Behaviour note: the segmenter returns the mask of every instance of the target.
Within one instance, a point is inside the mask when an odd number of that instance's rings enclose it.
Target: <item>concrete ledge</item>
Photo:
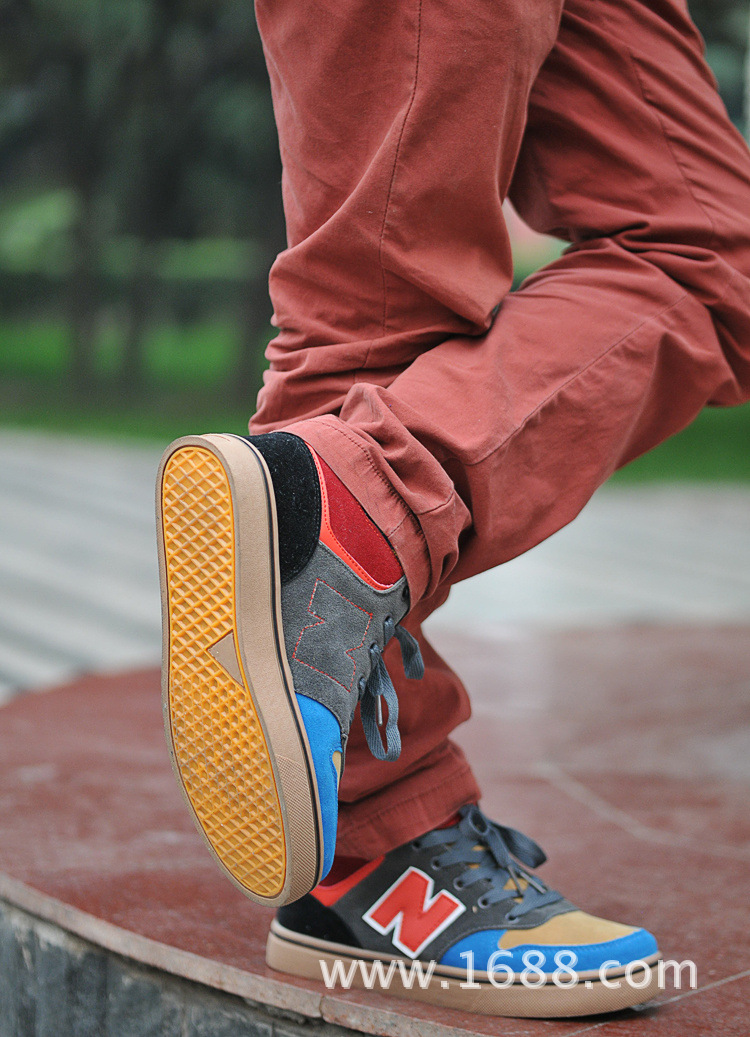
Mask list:
[[[270,1008],[227,993],[219,993],[207,986],[178,979],[161,970],[148,968],[19,909],[0,900],[0,1037],[32,1034],[36,1037],[337,1037],[348,1031],[279,1011],[275,1016]]]

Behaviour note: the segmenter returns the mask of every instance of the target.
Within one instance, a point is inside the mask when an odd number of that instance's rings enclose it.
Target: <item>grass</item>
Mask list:
[[[230,321],[213,321],[182,327],[170,324],[155,326],[146,335],[144,346],[146,377],[152,386],[173,389],[218,389],[225,383],[236,360],[240,346],[237,330]],[[7,380],[19,379],[46,384],[61,384],[66,380],[70,362],[70,342],[68,330],[63,322],[5,322],[0,329],[0,378]],[[94,360],[95,372],[105,381],[114,379],[121,361],[124,342],[121,329],[115,320],[103,324],[99,330]]]
[[[613,483],[698,481],[750,483],[750,404],[734,408],[706,408],[689,427],[618,472],[612,478]]]
[[[8,385],[0,385],[0,427],[54,431],[68,434],[159,443],[166,443],[182,435],[195,432],[220,431],[246,435],[248,420],[254,409],[255,393],[249,393],[246,406],[238,402],[220,403],[214,395],[189,392],[139,399],[136,403],[104,398],[83,403],[74,401],[54,390],[45,388],[28,395],[16,385],[10,387],[15,400],[8,399]]]
[[[0,425],[88,435],[166,442],[188,432],[216,430],[244,433],[255,404],[256,385],[248,389],[246,398],[228,397],[226,389],[239,346],[232,324],[216,322],[183,328],[168,325],[151,330],[146,345],[147,373],[150,389],[136,400],[122,399],[110,387],[119,362],[121,344],[114,326],[103,326],[95,363],[104,383],[101,392],[87,400],[71,397],[64,388],[69,360],[68,338],[63,324],[49,323],[3,324],[0,328]],[[739,408],[705,410],[690,427],[613,476],[614,483],[669,481],[717,481],[750,483],[750,404]],[[259,366],[262,361],[259,343]]]
[[[216,429],[244,433],[261,380],[263,342],[259,342],[256,384],[249,387],[244,400],[232,386],[232,375],[240,346],[238,334],[231,322],[216,321],[183,327],[168,324],[151,328],[145,343],[145,376],[148,388],[134,399],[121,396],[115,385],[122,354],[123,339],[115,322],[104,323],[100,329],[93,363],[100,386],[85,399],[69,389],[70,342],[66,326],[60,322],[34,322],[0,324],[0,426],[24,428],[53,429],[74,434],[132,438],[163,442],[197,428],[204,430]]]
[[[165,443],[189,432],[219,430],[244,434],[254,406],[254,394],[248,394],[247,403],[221,403],[214,395],[189,392],[145,398],[135,403],[113,400],[93,401],[83,404],[66,400],[56,389],[38,387],[33,393],[18,393],[16,385],[10,400],[6,386],[0,386],[0,426],[49,430],[76,434],[151,441]],[[616,484],[693,481],[750,483],[750,408],[746,406],[729,410],[705,410],[690,427],[614,475],[611,481]]]

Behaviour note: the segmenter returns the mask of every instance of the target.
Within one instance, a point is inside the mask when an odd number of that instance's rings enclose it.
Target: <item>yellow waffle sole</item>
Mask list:
[[[235,522],[231,489],[225,468],[212,450],[188,444],[174,451],[165,463],[161,484],[161,523],[168,623],[168,676],[165,689],[166,721],[175,767],[196,820],[216,857],[236,883],[255,899],[275,900],[285,887],[287,858],[283,818],[269,749],[242,663],[237,638]],[[213,656],[210,650],[227,635],[232,636],[241,685]]]

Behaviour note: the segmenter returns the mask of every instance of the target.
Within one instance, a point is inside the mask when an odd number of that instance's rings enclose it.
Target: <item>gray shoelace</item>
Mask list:
[[[369,647],[371,670],[367,678],[361,677],[359,683],[359,700],[363,728],[370,751],[379,760],[394,761],[401,753],[401,742],[398,727],[398,698],[393,684],[384,662],[381,648],[376,643]],[[421,679],[424,675],[424,666],[418,642],[406,629],[395,623],[389,615],[384,622],[384,646],[395,636],[399,643],[405,675],[411,679]],[[387,748],[383,746],[380,730],[382,723],[382,699],[386,702],[388,714],[385,730]]]
[[[454,880],[457,888],[468,887],[481,882],[486,888],[476,903],[482,908],[509,900],[505,921],[515,921],[537,908],[553,904],[563,899],[561,894],[551,890],[521,867],[518,861],[530,868],[537,868],[547,860],[544,852],[533,840],[512,828],[501,826],[489,820],[476,805],[461,808],[459,822],[455,827],[435,830],[414,841],[419,847],[443,846],[447,849],[432,861],[435,869],[455,864],[466,864],[466,869]]]

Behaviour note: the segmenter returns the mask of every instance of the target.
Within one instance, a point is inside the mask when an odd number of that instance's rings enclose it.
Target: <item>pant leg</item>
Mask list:
[[[358,342],[337,343],[302,334],[295,345],[275,345],[254,429],[318,413],[334,414],[309,429],[316,445],[335,456],[332,466],[360,497],[398,547],[416,594],[431,594],[442,583],[491,567],[528,549],[571,519],[610,472],[687,424],[706,402],[736,403],[747,398],[750,249],[750,167],[746,147],[728,121],[681,0],[575,0],[566,3],[557,43],[530,95],[528,126],[513,185],[513,199],[533,224],[573,240],[573,250],[505,299],[489,333],[478,338],[452,337],[435,345],[430,321],[415,338],[413,322],[421,316],[418,305],[404,317],[401,363],[394,363],[393,338],[373,339],[363,357]],[[413,199],[385,215],[409,254],[414,292],[427,280],[434,242],[425,242],[426,228],[443,240],[442,211],[461,209],[464,252],[454,234],[456,269],[441,269],[446,300],[475,281],[493,284],[484,306],[507,289],[508,279],[488,264],[463,283],[464,260],[484,212],[493,213],[503,191],[490,176],[465,188],[490,200],[458,206],[452,169],[472,167],[477,122],[467,110],[481,109],[483,125],[499,125],[498,113],[486,110],[487,82],[503,78],[502,60],[468,47],[462,64],[481,67],[475,102],[467,86],[464,107],[442,132],[439,150],[430,146],[432,127],[443,127],[447,83],[422,72],[416,83],[426,96],[403,111],[415,120],[413,150],[402,149],[404,193]],[[322,279],[298,297],[298,311],[315,295],[335,310],[338,296]],[[478,144],[497,166],[506,141],[483,135]],[[492,93],[498,109],[523,106],[512,87]],[[421,183],[422,172],[437,186],[412,198],[408,185]],[[502,254],[506,242],[497,217],[493,247]],[[295,246],[278,260],[275,283],[295,252]],[[506,144],[516,166],[516,135]],[[315,231],[301,245],[313,251]],[[436,47],[437,65],[449,63]],[[500,22],[504,5],[492,4]]]
[[[393,540],[423,612],[443,598],[450,583],[518,555],[570,521],[610,472],[687,424],[707,402],[735,404],[750,396],[750,166],[746,149],[726,118],[701,55],[700,43],[679,0],[574,0],[565,4],[557,41],[529,96],[527,129],[519,155],[513,152],[513,198],[523,215],[540,229],[551,230],[574,242],[570,252],[508,296],[485,335],[476,319],[470,333],[434,342],[432,324],[420,340],[407,320],[402,361],[397,363],[393,337],[373,338],[365,356],[306,344],[303,336],[272,357],[273,369],[253,428],[325,414],[292,426],[315,446]],[[396,207],[398,239],[414,243],[411,270],[401,269],[401,280],[428,284],[419,267],[425,228],[441,227],[434,209],[456,204],[450,187],[417,215]],[[429,292],[454,307],[464,266],[441,270],[449,285]],[[470,144],[457,119],[442,146],[450,148],[456,168]],[[411,164],[420,157],[428,179],[447,175],[451,160],[409,151]],[[441,95],[421,98],[420,121],[427,126],[440,122]],[[490,214],[504,183],[498,175],[499,191],[488,191]],[[424,725],[432,723],[429,694],[423,704]],[[407,810],[393,831],[408,831]],[[419,166],[409,165],[408,177],[418,184]],[[462,224],[469,243],[477,224]],[[508,285],[498,278],[491,283],[504,292]],[[428,169],[430,156],[444,167]],[[372,810],[373,795],[359,804]],[[503,72],[490,65],[488,78]]]
[[[416,683],[403,678],[399,650],[394,646],[387,649],[385,659],[399,696],[399,727],[402,743],[401,757],[391,764],[374,759],[367,745],[359,719],[355,718],[350,734],[339,796],[339,830],[337,838],[337,854],[374,858],[445,821],[468,802],[479,802],[480,790],[463,752],[449,737],[453,730],[470,716],[469,699],[460,680],[424,637],[418,620],[411,614],[405,625],[418,637],[425,665],[425,677]]]
[[[309,5],[287,0],[256,0],[256,11],[270,76],[283,165],[282,186],[289,247],[271,268],[270,287],[279,334],[269,348],[270,370],[260,399],[259,424],[287,421],[291,412],[328,413],[342,405],[354,381],[388,381],[424,350],[455,334],[482,334],[512,282],[512,264],[502,208],[522,139],[530,89],[556,35],[563,0],[317,0]]]
[[[452,335],[482,335],[512,283],[512,260],[502,209],[523,135],[529,91],[556,35],[562,0],[442,0],[375,3],[371,0],[320,0],[312,7],[285,0],[257,0],[256,9],[271,80],[284,169],[283,190],[289,247],[272,267],[270,286],[279,334],[268,350],[270,366],[251,430],[266,431],[315,414],[337,414],[356,382],[388,385],[419,355]],[[403,753],[396,763],[382,764],[371,757],[357,720],[352,728],[342,783],[338,846],[341,853],[374,856],[444,820],[462,805],[479,797],[479,789],[461,751],[447,737],[470,713],[463,684],[421,635],[420,622],[436,605],[416,606],[408,625],[420,639],[426,666],[425,678],[417,683],[404,680],[395,650],[385,656],[399,694]],[[403,541],[422,538],[418,521],[404,511]],[[441,495],[450,493],[450,478],[434,467]],[[373,472],[380,488],[396,502],[399,496]]]

